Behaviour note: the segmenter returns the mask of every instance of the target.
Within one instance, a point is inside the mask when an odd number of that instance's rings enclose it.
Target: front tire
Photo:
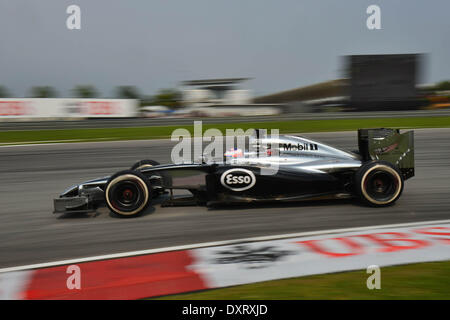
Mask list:
[[[377,207],[382,207],[394,204],[401,195],[404,185],[404,180],[399,170],[395,166],[388,162],[384,161],[372,161],[362,165],[356,173],[355,176],[355,191],[361,201],[367,205]]]
[[[105,192],[105,197],[106,203],[111,212],[120,217],[133,217],[141,215],[151,202],[151,195],[152,189],[147,177],[138,171],[127,170],[121,171],[111,176],[106,185]]]

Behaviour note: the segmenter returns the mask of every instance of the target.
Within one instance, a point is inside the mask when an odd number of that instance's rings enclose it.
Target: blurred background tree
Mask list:
[[[11,97],[11,95],[8,89],[4,86],[0,85],[0,98],[6,98]]]
[[[31,97],[34,98],[54,98],[58,96],[56,91],[53,87],[49,86],[35,86],[31,88]]]
[[[76,85],[72,90],[73,95],[78,98],[97,98],[99,95],[98,91],[96,89],[93,85]]]
[[[134,86],[120,86],[116,88],[116,97],[122,99],[139,99],[142,97],[141,96],[138,89]]]
[[[439,91],[443,91],[450,90],[450,81],[446,80],[448,81],[442,81],[440,82],[436,85],[435,90]]]
[[[150,100],[152,105],[157,105],[171,107],[169,108],[175,109],[181,107],[181,104],[182,96],[181,92],[176,89],[161,89]]]

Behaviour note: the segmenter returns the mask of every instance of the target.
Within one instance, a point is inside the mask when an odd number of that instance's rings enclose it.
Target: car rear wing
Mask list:
[[[414,176],[414,170],[415,166],[414,159],[414,132],[410,131],[400,134],[399,129],[376,128],[378,129],[358,129],[358,141],[359,151],[363,161],[378,160],[382,160],[387,161],[397,166],[400,170],[405,180]]]

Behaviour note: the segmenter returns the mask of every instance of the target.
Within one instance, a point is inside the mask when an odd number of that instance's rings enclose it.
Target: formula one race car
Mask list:
[[[105,205],[115,214],[122,217],[138,216],[158,197],[165,199],[160,206],[195,205],[214,206],[235,203],[260,203],[278,201],[293,201],[347,198],[356,198],[368,205],[377,207],[392,205],[401,195],[404,185],[404,181],[414,176],[414,140],[413,131],[400,134],[399,129],[358,129],[358,151],[348,152],[304,137],[289,135],[282,135],[275,137],[262,137],[259,130],[248,137],[249,146],[256,147],[251,150],[229,150],[219,162],[207,162],[163,165],[151,160],[141,160],[128,170],[115,173],[111,176],[88,181],[70,188],[54,200],[55,213],[70,213],[95,211],[98,206]],[[176,197],[172,192],[177,189],[189,190],[188,196]],[[278,168],[274,174],[264,174],[263,170],[276,163]]]

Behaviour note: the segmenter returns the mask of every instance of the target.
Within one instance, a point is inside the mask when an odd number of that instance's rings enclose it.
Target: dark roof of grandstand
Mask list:
[[[194,86],[213,85],[232,84],[241,82],[252,79],[250,78],[225,78],[221,79],[211,79],[195,80],[191,80],[183,81],[182,84],[188,86]]]
[[[347,81],[344,79],[337,79],[307,86],[288,90],[275,93],[267,95],[256,97],[254,100],[255,103],[281,103],[297,101],[302,101],[332,97],[345,95],[346,91]]]

